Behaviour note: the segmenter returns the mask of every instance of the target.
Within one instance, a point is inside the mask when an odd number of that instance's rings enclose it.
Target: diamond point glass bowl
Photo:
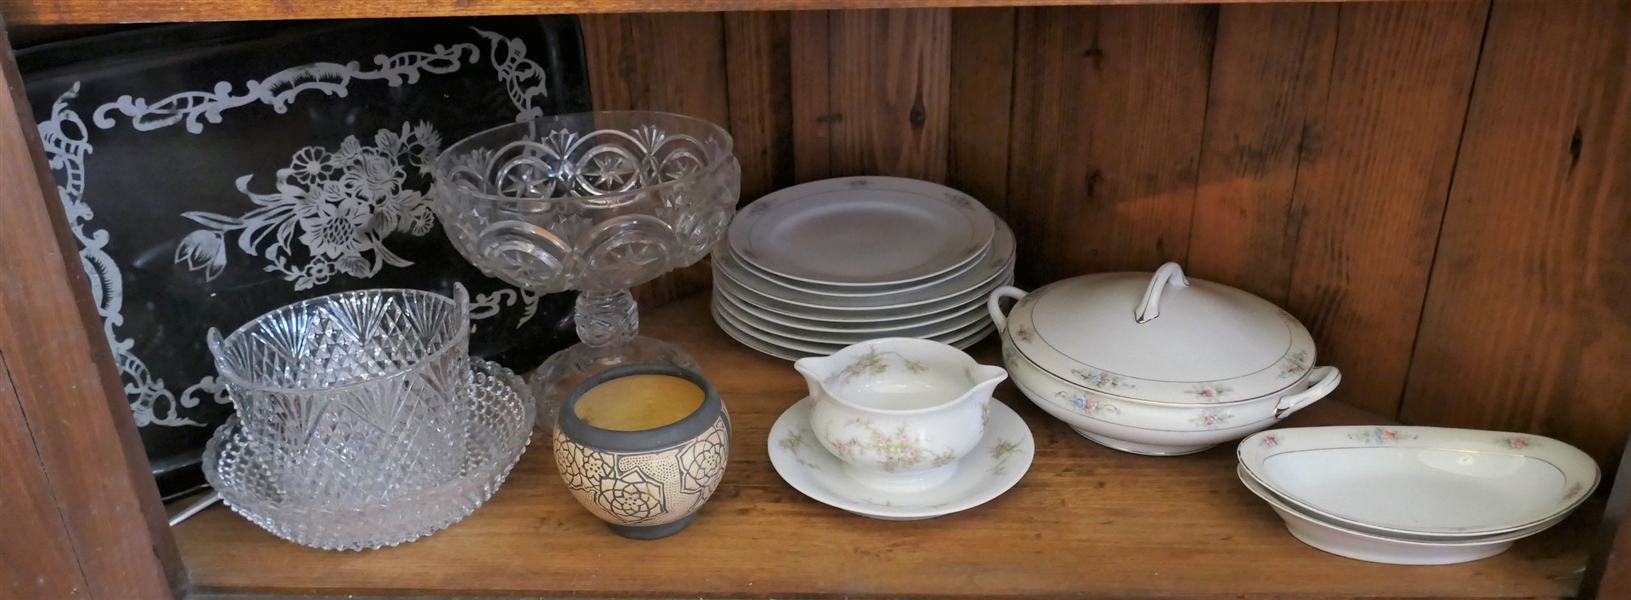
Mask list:
[[[699,371],[695,361],[675,346],[639,337],[636,304],[627,289],[701,260],[723,236],[736,210],[741,175],[730,135],[721,127],[701,119],[659,112],[614,111],[558,115],[489,129],[453,144],[437,158],[435,210],[461,254],[485,273],[537,293],[579,290],[575,320],[581,343],[551,357],[532,377],[541,412],[540,423],[553,423],[553,410],[576,384],[592,375],[623,364],[658,363]]]
[[[495,493],[530,442],[536,407],[519,377],[495,363],[472,358],[468,372],[466,405],[470,415],[460,436],[462,461],[454,477],[441,485],[424,488],[387,501],[357,501],[342,505],[318,506],[298,500],[277,482],[267,455],[247,436],[237,416],[231,418],[210,440],[203,457],[203,471],[228,506],[262,528],[285,540],[320,549],[355,550],[399,545],[446,528],[472,513]]]
[[[269,473],[286,493],[309,503],[350,502],[360,499],[381,500],[451,480],[464,460],[462,434],[468,415],[462,405],[468,378],[469,300],[463,286],[457,286],[454,298],[420,290],[382,289],[342,292],[294,303],[257,317],[225,337],[213,327],[206,337],[220,376],[236,407],[242,433],[254,442],[272,469]]]

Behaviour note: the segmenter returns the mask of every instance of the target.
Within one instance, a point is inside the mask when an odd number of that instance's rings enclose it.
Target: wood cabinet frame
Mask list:
[[[11,568],[0,595],[106,598],[154,598],[186,596],[187,576],[164,516],[93,301],[21,84],[8,41],[2,69],[9,91],[0,110],[0,311],[0,464],[7,465],[0,481],[8,486],[0,503],[0,562]],[[228,0],[66,0],[59,2],[11,0],[2,4],[7,17],[30,23],[76,23],[154,20],[358,17],[380,15],[386,3],[362,1],[293,4],[279,0],[232,1]],[[550,10],[568,12],[609,12],[655,10],[755,10],[1102,3],[1011,0],[569,0],[551,5]],[[1603,598],[1631,598],[1631,450],[1621,464],[1581,594]],[[426,0],[392,12],[392,16],[517,13],[537,10],[532,3],[519,0]],[[805,13],[794,13],[790,27],[798,33],[828,26]]]

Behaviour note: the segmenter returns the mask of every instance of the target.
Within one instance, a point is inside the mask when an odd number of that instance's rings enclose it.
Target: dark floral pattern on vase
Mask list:
[[[710,430],[702,437],[692,442],[677,454],[677,459],[681,474],[682,489],[691,492],[701,491],[706,492],[709,483],[718,477],[726,463],[729,449],[724,430],[716,427]]]
[[[638,470],[631,470],[615,478],[604,478],[598,482],[594,499],[597,505],[608,513],[621,519],[630,524],[638,524],[662,515],[666,512],[663,487]]]
[[[615,469],[607,456],[601,453],[583,450],[574,446],[570,451],[558,453],[561,459],[558,464],[563,480],[570,489],[593,489],[598,481],[611,475]],[[561,439],[557,437],[557,444],[562,443]]]

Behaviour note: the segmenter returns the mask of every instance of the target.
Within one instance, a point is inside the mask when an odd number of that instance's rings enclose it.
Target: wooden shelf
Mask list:
[[[0,6],[8,25],[50,25],[161,22],[452,16],[539,14],[868,9],[950,7],[1197,4],[1198,0],[554,0],[543,2],[528,0],[341,0],[328,2],[295,0],[4,0]],[[1278,0],[1213,0],[1207,3],[1258,3]],[[1316,2],[1350,2],[1363,0],[1312,0]]]
[[[426,539],[397,548],[357,553],[322,552],[282,542],[219,505],[174,528],[196,594],[367,594],[642,596],[1030,597],[1071,594],[1117,597],[1285,597],[1552,598],[1572,595],[1602,506],[1594,501],[1561,525],[1488,560],[1445,567],[1399,567],[1360,562],[1322,553],[1293,540],[1274,513],[1236,481],[1231,445],[1181,459],[1132,456],[1096,446],[1049,417],[1005,384],[997,396],[1020,413],[1036,434],[1037,454],[1032,469],[1014,489],[986,505],[951,516],[919,522],[884,522],[854,516],[806,498],[781,481],[767,460],[766,431],[780,412],[806,394],[803,382],[787,362],[754,353],[728,339],[710,322],[705,293],[659,309],[643,317],[643,333],[679,343],[694,354],[724,397],[734,420],[733,450],[725,481],[689,531],[665,540],[635,543],[615,536],[573,500],[556,475],[547,441],[535,443],[495,498],[465,521]],[[1378,418],[1329,399],[1287,419],[1293,425],[1384,423]],[[996,340],[986,340],[973,351],[984,362],[999,362]]]

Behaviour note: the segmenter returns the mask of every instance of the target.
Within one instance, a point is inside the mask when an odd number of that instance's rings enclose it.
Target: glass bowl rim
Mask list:
[[[456,284],[453,298],[431,291],[408,288],[370,288],[337,292],[314,297],[281,306],[254,317],[225,336],[219,336],[219,329],[212,327],[210,331],[216,335],[206,337],[206,343],[218,372],[229,384],[257,391],[296,394],[325,394],[372,384],[400,375],[418,368],[432,357],[444,356],[458,345],[467,342],[470,334],[467,293],[462,284]],[[452,337],[434,350],[425,353],[411,364],[373,377],[340,385],[321,387],[292,387],[263,384],[242,374],[230,365],[223,364],[217,351],[218,346],[224,348],[228,341],[243,335],[253,326],[274,314],[321,303],[333,302],[337,297],[371,294],[375,293],[408,296],[416,295],[427,296],[450,304],[456,314],[452,318],[463,323],[455,323]]]
[[[707,119],[671,112],[643,110],[607,110],[564,113],[539,117],[523,121],[498,125],[468,135],[449,146],[439,154],[433,166],[434,185],[439,188],[445,185],[449,191],[457,191],[461,198],[492,202],[563,203],[591,197],[603,203],[606,199],[637,195],[693,182],[734,161],[734,138],[724,127]],[[721,140],[719,157],[683,177],[654,185],[639,187],[619,192],[588,196],[562,196],[543,198],[530,198],[514,197],[464,190],[455,190],[445,176],[451,169],[444,167],[474,139],[510,128],[521,128],[547,121],[600,115],[655,116],[693,122],[713,131]]]

